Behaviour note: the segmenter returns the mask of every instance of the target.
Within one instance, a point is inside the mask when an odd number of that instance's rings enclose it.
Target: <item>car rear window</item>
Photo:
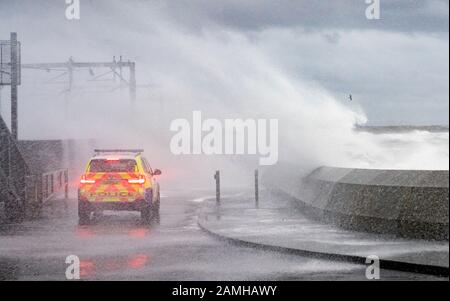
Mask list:
[[[131,159],[115,160],[97,159],[93,159],[95,160],[91,160],[90,165],[89,171],[92,172],[135,172],[136,170],[136,161]]]

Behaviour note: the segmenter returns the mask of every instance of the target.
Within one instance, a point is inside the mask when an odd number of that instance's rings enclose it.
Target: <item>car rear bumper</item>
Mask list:
[[[103,210],[126,211],[139,211],[143,209],[144,208],[148,207],[149,203],[144,200],[137,200],[133,202],[91,202],[80,200],[79,201],[79,202],[83,202],[83,205],[91,211]]]

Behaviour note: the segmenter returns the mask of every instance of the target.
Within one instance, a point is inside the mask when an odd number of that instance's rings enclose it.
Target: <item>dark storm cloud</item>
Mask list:
[[[365,15],[365,11],[368,5],[364,0],[322,0],[318,1],[308,0],[232,0],[222,1],[200,0],[182,0],[166,1],[144,0],[128,0],[127,3],[145,4],[145,6],[136,6],[137,10],[145,9],[149,11],[161,11],[176,22],[188,28],[199,29],[211,26],[218,26],[240,31],[258,31],[274,27],[302,27],[308,30],[336,30],[367,29],[408,32],[448,32],[449,26],[449,2],[445,0],[380,0],[381,8],[381,19],[374,21],[368,20]],[[0,7],[5,15],[17,13],[25,14],[34,12],[36,15],[47,16],[55,9],[64,8],[65,4],[63,0],[42,0],[38,1],[24,0],[0,0]],[[109,3],[120,6],[120,1],[107,1],[81,0],[82,6],[108,10]]]
[[[381,0],[381,19],[376,21],[366,20],[365,11],[368,5],[364,0],[323,0],[319,1],[303,0],[248,0],[244,1],[236,0],[222,1],[196,0],[166,1],[163,6],[180,22],[188,26],[201,27],[211,24],[215,24],[239,30],[261,30],[272,27],[292,27],[299,26],[310,30],[333,29],[371,29],[410,32],[417,31],[440,32],[448,32],[449,23],[448,18],[449,3],[445,0]]]

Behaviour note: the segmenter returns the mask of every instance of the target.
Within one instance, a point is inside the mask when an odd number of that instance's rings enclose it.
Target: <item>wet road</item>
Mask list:
[[[185,192],[165,191],[161,206],[160,224],[156,220],[150,225],[141,224],[139,213],[127,212],[105,212],[102,216],[96,217],[89,226],[77,226],[76,201],[69,199],[67,209],[62,202],[46,209],[41,219],[27,222],[17,225],[0,225],[0,280],[66,280],[65,273],[67,265],[65,261],[68,255],[77,255],[81,261],[81,279],[92,280],[365,280],[365,266],[349,263],[323,260],[255,249],[231,244],[208,235],[198,227],[196,213],[206,192],[191,192],[187,198]],[[407,279],[443,279],[438,277],[409,273],[381,270],[381,278],[386,280]]]

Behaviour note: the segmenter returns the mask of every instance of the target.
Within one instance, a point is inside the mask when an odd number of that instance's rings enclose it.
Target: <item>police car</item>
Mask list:
[[[159,217],[160,203],[160,188],[156,177],[162,173],[159,169],[153,170],[148,162],[142,155],[143,150],[109,149],[97,149],[87,165],[85,171],[80,180],[78,194],[78,208],[79,224],[87,224],[90,220],[91,213],[106,210],[117,210],[140,211],[142,220],[149,221],[155,214]]]

